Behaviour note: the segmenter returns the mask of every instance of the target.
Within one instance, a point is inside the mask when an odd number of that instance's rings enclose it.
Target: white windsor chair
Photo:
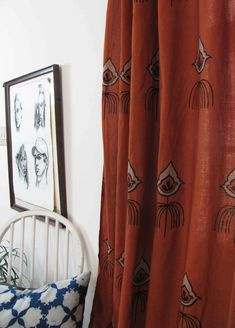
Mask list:
[[[19,213],[0,228],[0,243],[2,242],[5,235],[7,234],[9,241],[9,251],[8,266],[7,283],[10,283],[13,264],[13,257],[12,252],[14,245],[15,236],[17,236],[19,247],[18,276],[19,276],[17,286],[22,286],[22,282],[24,275],[23,271],[24,267],[25,241],[29,244],[27,251],[27,257],[30,256],[30,266],[28,269],[29,275],[28,279],[30,288],[34,287],[35,273],[38,269],[44,273],[40,272],[40,276],[43,275],[43,283],[45,284],[50,282],[48,273],[49,263],[52,267],[54,272],[49,274],[53,277],[53,281],[68,279],[69,263],[69,252],[73,252],[73,256],[78,262],[77,270],[76,274],[82,273],[84,269],[84,247],[82,237],[80,231],[67,219],[56,213],[44,210],[30,210]],[[37,268],[37,258],[35,255],[39,254],[42,258],[43,264],[40,269]],[[75,253],[74,244],[71,245],[72,239],[75,240],[80,249],[79,252]],[[50,255],[49,252],[49,246],[53,243],[54,254]],[[63,251],[62,258],[59,254],[60,243],[63,243]],[[41,235],[37,236],[37,229],[40,224]],[[59,268],[62,264],[58,262],[63,262],[63,270],[60,270],[60,276],[59,273]],[[36,247],[40,247],[43,251],[36,252]],[[36,243],[36,237],[41,237],[37,243]],[[59,239],[63,237],[63,242]],[[50,231],[50,238],[49,235],[49,229]]]

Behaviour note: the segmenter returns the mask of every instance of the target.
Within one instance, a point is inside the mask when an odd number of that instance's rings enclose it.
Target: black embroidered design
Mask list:
[[[159,51],[157,51],[153,57],[151,63],[146,67],[148,71],[152,77],[153,81],[153,86],[148,89],[145,96],[145,108],[146,112],[150,112],[156,115],[155,116],[156,120],[157,118],[158,99],[159,97],[159,81],[160,77],[159,68],[160,70],[159,61]]]
[[[123,278],[123,274],[121,273],[117,275],[116,281],[116,285],[118,290],[121,291]]]
[[[128,91],[124,91],[120,93],[121,109],[120,108],[121,113],[127,114],[129,113],[130,103],[130,92]]]
[[[169,197],[177,193],[181,186],[184,182],[180,179],[176,170],[172,162],[170,162],[166,169],[162,171],[160,175],[157,182],[157,187],[159,192],[162,196],[167,197],[167,203],[157,203],[156,223],[156,227],[160,230],[162,226],[164,226],[163,233],[164,239],[169,231],[173,229],[178,228],[184,225],[184,212],[183,208],[181,204],[177,202],[169,202]]]
[[[159,89],[154,87],[152,87],[148,89],[146,94],[145,97],[145,109],[146,111],[151,113],[155,115],[155,119],[157,119],[158,105],[159,93]]]
[[[177,327],[179,328],[183,327],[192,328],[201,328],[201,324],[200,320],[196,317],[189,314],[186,314],[182,312],[179,312],[178,314],[177,323]]]
[[[128,200],[128,223],[131,225],[138,226],[141,222],[141,206],[137,201],[133,200]]]
[[[112,278],[114,273],[114,264],[112,260],[112,256],[111,255],[113,251],[113,248],[111,247],[109,242],[107,238],[106,240],[103,240],[105,252],[103,252],[105,253],[100,255],[100,265],[103,270],[107,273],[110,278]]]
[[[113,249],[110,245],[108,239],[103,241],[106,246],[107,254],[110,255],[112,253]]]
[[[235,169],[228,175],[227,179],[221,187],[226,193],[229,196],[233,198],[235,198]]]
[[[140,262],[136,268],[134,272],[133,284],[135,287],[139,287],[144,285],[149,282],[150,273],[150,269],[149,266],[146,261],[142,258],[141,258]]]
[[[155,81],[159,82],[159,78],[160,74],[159,72],[160,68],[159,63],[159,50],[154,56],[150,65],[147,66],[147,68],[153,79]]]
[[[132,310],[132,314],[135,320],[136,320],[139,313],[141,313],[145,312],[147,305],[148,290],[148,286],[150,275],[150,270],[149,266],[146,261],[142,258],[141,259],[134,272],[133,283],[134,290],[133,297]]]
[[[123,272],[125,261],[125,256],[123,251],[122,254],[117,258],[117,262],[118,262],[121,268],[122,272],[117,275],[116,281],[116,285],[119,291],[121,291],[122,285],[123,276]]]
[[[199,38],[198,52],[197,55],[195,62],[194,61],[193,65],[198,73],[202,73],[202,71],[203,71],[207,61],[211,57],[206,51],[203,43],[201,39]]]
[[[118,96],[116,93],[110,92],[103,92],[102,104],[103,110],[103,119],[105,119],[106,115],[106,113],[111,114],[117,114],[118,112]]]
[[[187,273],[185,273],[182,286],[181,287],[181,296],[180,301],[181,305],[181,309],[178,314],[177,323],[177,327],[179,328],[184,327],[201,328],[201,324],[200,320],[196,317],[190,314],[186,314],[184,311],[184,307],[192,307],[199,298],[194,291],[192,286],[189,280]]]
[[[201,79],[195,83],[190,93],[189,100],[189,107],[193,109],[206,109],[210,108],[214,106],[214,93],[213,88],[210,82],[204,79]],[[209,58],[212,58],[207,52],[201,38],[199,38],[198,51],[196,58],[193,64],[197,72],[197,73],[201,74],[202,73]]]
[[[218,213],[215,221],[214,230],[218,232],[219,233],[223,233],[227,234],[234,233],[233,242],[235,245],[235,206],[225,206],[221,208]]]
[[[202,109],[209,108],[214,106],[214,94],[213,89],[209,81],[203,79],[201,80],[196,82],[191,91],[189,99],[189,107],[193,109]]]
[[[130,85],[131,81],[131,58],[124,66],[122,71],[120,75],[120,77],[122,80],[124,82],[129,85]]]
[[[233,234],[233,242],[235,245],[235,206],[231,205],[225,205],[220,209],[218,213],[215,221],[214,230],[219,233],[232,234]],[[233,169],[229,174],[226,181],[220,186],[226,194],[226,195],[230,197],[235,198],[235,169]]]
[[[114,85],[118,79],[119,78],[118,73],[115,66],[112,61],[110,57],[107,62],[104,64],[103,71],[103,85],[108,87]]]
[[[199,298],[194,291],[187,275],[187,273],[186,272],[183,280],[183,284],[181,287],[181,297],[180,301],[183,306],[187,307],[191,307]]]
[[[157,183],[157,187],[160,194],[167,197],[171,196],[176,193],[184,182],[180,179],[176,170],[172,162],[170,162],[166,169],[161,172],[158,179]]]
[[[157,206],[157,212],[156,225],[158,229],[161,229],[161,226],[164,225],[164,233],[163,235],[165,239],[167,233],[171,230],[177,228],[179,228],[184,225],[184,211],[182,205],[179,203],[173,202],[175,203],[158,203]]]
[[[147,306],[147,302],[148,292],[147,290],[141,290],[136,292],[135,292],[133,296],[132,310],[132,314],[135,320],[137,319],[137,315],[140,313],[146,312],[145,311]]]
[[[130,163],[130,161],[128,161],[128,173],[127,177],[128,189],[128,193],[134,191],[138,186],[141,182],[140,180],[135,173],[134,169],[133,168]]]
[[[122,252],[122,253],[117,259],[118,262],[122,268],[124,268],[125,258],[124,252]]]

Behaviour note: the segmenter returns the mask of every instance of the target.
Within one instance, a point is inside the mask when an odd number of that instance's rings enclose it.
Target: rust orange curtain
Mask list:
[[[103,107],[104,173],[99,248],[99,273],[90,324],[90,328],[144,328],[235,328],[235,80],[235,1],[199,0],[109,0],[108,4],[104,61],[103,90]]]

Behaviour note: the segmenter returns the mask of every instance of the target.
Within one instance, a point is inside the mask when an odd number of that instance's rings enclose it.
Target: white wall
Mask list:
[[[4,82],[35,70],[54,64],[59,64],[62,68],[63,101],[64,113],[64,131],[67,193],[68,217],[83,230],[89,252],[90,267],[93,273],[90,290],[88,295],[89,301],[86,308],[86,320],[83,327],[87,326],[92,300],[97,268],[98,235],[103,157],[101,129],[101,91],[104,31],[107,0],[92,0],[88,1],[76,0],[0,0],[0,86]],[[10,217],[17,213],[9,207],[9,196],[6,147],[0,147],[0,226]],[[0,93],[0,126],[5,126],[4,92],[2,87]]]

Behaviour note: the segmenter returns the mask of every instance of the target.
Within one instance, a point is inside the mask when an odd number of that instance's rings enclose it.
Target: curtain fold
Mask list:
[[[235,327],[235,128],[235,40],[233,36],[235,29],[235,1],[225,2],[213,0],[108,0],[104,60],[102,120],[103,124],[104,168],[99,245],[99,273],[90,324],[90,328],[126,327],[193,328],[231,328]]]

